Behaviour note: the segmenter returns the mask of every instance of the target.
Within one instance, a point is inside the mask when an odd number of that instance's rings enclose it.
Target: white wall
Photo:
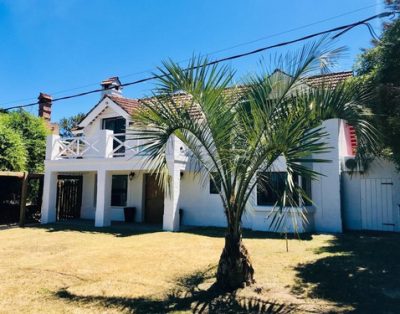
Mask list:
[[[257,231],[280,232],[297,233],[312,232],[314,229],[314,209],[310,207],[304,213],[307,218],[307,222],[305,222],[301,216],[295,211],[300,209],[290,210],[293,212],[290,214],[286,213],[285,219],[282,225],[279,229],[274,228],[271,224],[273,218],[277,213],[277,209],[274,209],[271,207],[262,210],[259,208],[254,210],[252,214],[252,224],[251,229]]]
[[[111,210],[111,221],[124,221],[124,207],[136,207],[135,220],[137,222],[142,222],[143,220],[143,172],[135,171],[135,177],[131,180],[128,179],[128,185],[127,206],[112,206],[109,203],[109,207]],[[112,175],[129,175],[130,171],[114,171],[109,173]],[[111,189],[109,192],[111,196]]]
[[[95,219],[95,201],[96,197],[95,192],[95,177],[96,173],[95,172],[91,172],[89,173],[85,173],[83,174],[82,191],[82,201],[81,214],[81,218],[86,219]]]
[[[315,212],[310,211],[308,217],[310,224],[304,231],[312,229],[322,232],[338,232],[342,231],[340,189],[340,170],[339,157],[340,153],[339,136],[344,134],[340,129],[340,120],[332,119],[323,123],[330,135],[328,146],[334,147],[330,152],[316,157],[330,160],[333,162],[313,165],[313,169],[327,176],[312,183],[312,197],[316,205]],[[84,171],[83,187],[82,218],[94,219],[94,171],[107,170],[108,175],[117,174],[124,174],[128,175],[131,170],[135,172],[135,177],[132,181],[128,181],[128,197],[127,206],[136,206],[136,221],[143,221],[143,175],[144,171],[139,158],[112,158],[108,159],[86,159],[46,161],[46,171]],[[178,206],[184,210],[183,224],[187,225],[208,226],[226,226],[226,221],[221,200],[218,194],[209,194],[209,179],[205,180],[204,184],[200,181],[200,177],[186,170],[181,180]],[[267,217],[273,207],[257,206],[254,202],[256,198],[256,190],[254,190],[250,206],[242,221],[244,227],[256,230],[268,230],[269,223]],[[178,140],[173,147],[174,162],[184,164],[187,160],[179,152],[181,144]],[[123,207],[113,207],[109,206],[111,213],[111,220],[124,220]],[[357,224],[357,211],[345,212],[346,220],[356,228]],[[87,127],[87,134],[93,134],[101,129],[101,119],[96,119],[93,124]],[[343,178],[343,188],[358,194],[357,184],[353,185]],[[274,164],[273,171],[285,170],[284,160],[280,160]],[[109,108],[102,113],[101,118],[116,116],[116,112]],[[355,199],[350,207],[357,207]],[[345,202],[349,200],[344,197]]]
[[[282,232],[309,232],[314,230],[314,209],[310,207],[305,211],[303,211],[307,218],[308,223],[305,223],[298,213],[300,209],[288,210],[292,213],[285,213],[285,221],[278,230],[274,225],[271,225],[274,216],[278,214],[278,209],[274,208],[274,206],[263,206],[257,205],[257,188],[255,188],[252,193],[245,217],[243,219],[243,225],[255,231]],[[282,172],[286,172],[286,160],[282,157],[280,157],[273,163],[271,171]]]
[[[87,126],[84,128],[83,132],[86,137],[92,137],[96,136],[98,131],[102,129],[102,120],[106,118],[111,118],[120,116],[121,115],[112,109],[112,108],[108,107],[107,108]],[[128,126],[128,121],[127,123],[127,128]]]
[[[317,181],[313,181],[312,186],[312,198],[315,204],[315,213],[314,215],[315,231],[320,232],[342,232],[341,206],[340,191],[340,171],[339,148],[339,132],[340,120],[336,119],[331,119],[324,122],[323,124],[325,131],[329,133],[329,138],[326,140],[329,147],[332,147],[329,152],[316,155],[316,158],[329,160],[331,162],[323,163],[313,163],[313,169],[319,173],[322,174]]]
[[[127,207],[136,207],[135,220],[137,222],[142,222],[144,217],[143,208],[143,177],[144,172],[138,171],[134,171],[135,175],[133,179],[128,181]],[[86,219],[95,219],[95,194],[94,196],[95,188],[95,176],[96,172],[91,172],[89,173],[83,173],[83,180],[82,202],[81,213],[81,218]],[[124,221],[124,214],[123,207],[112,206],[108,203],[107,209],[111,209],[111,221]],[[129,175],[130,171],[115,171],[108,174],[111,176],[115,174]],[[108,191],[111,199],[111,190]]]
[[[224,213],[222,202],[218,194],[209,194],[209,180],[207,179],[203,185],[202,180],[199,175],[194,175],[194,173],[185,172],[181,180],[181,191],[180,195],[179,206],[184,211],[183,220],[183,225],[204,226],[213,226],[226,227],[226,219]]]
[[[179,203],[179,207],[184,210],[183,221],[183,225],[204,226],[211,226],[226,227],[226,219],[221,199],[219,194],[209,194],[209,178],[205,179],[198,174],[196,175],[192,172],[184,172],[181,182],[181,190]],[[256,189],[254,189],[247,208],[242,218],[242,227],[259,231],[271,231],[271,212],[273,212],[273,206],[257,206],[256,201]],[[283,228],[273,231],[302,232],[308,232],[313,230],[314,226],[314,208],[309,208],[306,214],[309,223],[304,226],[301,223],[300,218],[297,220],[298,224],[296,229],[290,219]],[[274,165],[274,171],[283,171],[285,166],[284,162],[281,157]]]

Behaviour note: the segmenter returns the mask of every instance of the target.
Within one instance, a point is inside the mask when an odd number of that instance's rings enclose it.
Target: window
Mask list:
[[[277,202],[284,192],[286,176],[286,172],[272,172],[263,175],[259,180],[257,184],[257,205],[265,206],[269,205],[273,206]]]
[[[111,130],[115,133],[124,133],[125,131],[126,120],[122,117],[114,117],[112,118],[106,118],[102,119],[102,129],[106,129]]]
[[[301,180],[301,185],[308,199],[305,199],[304,197],[304,205],[309,206],[313,205],[312,204],[311,200],[312,196],[311,179],[306,177],[302,177]]]
[[[102,129],[112,130],[114,134],[118,134],[115,139],[113,143],[113,149],[119,148],[114,152],[117,155],[114,157],[123,156],[125,152],[125,146],[121,146],[121,142],[125,142],[125,132],[126,132],[125,128],[126,122],[124,118],[120,117],[117,117],[113,118],[106,118],[102,120]]]
[[[212,194],[219,194],[219,192],[221,188],[221,180],[217,180],[217,182],[214,182],[214,181],[210,175],[209,184],[209,193]],[[215,178],[217,174],[213,174],[214,179]]]
[[[113,175],[112,177],[112,181],[111,202],[111,206],[126,206],[127,204],[127,194],[128,176],[126,175]]]
[[[287,172],[271,172],[263,175],[263,179],[259,178],[259,182],[257,184],[257,205],[262,206],[271,206],[275,205],[278,200],[282,198],[285,188],[285,181],[287,177]],[[309,178],[302,177],[300,181],[298,176],[295,174],[293,179],[296,185],[301,184],[301,186],[308,198],[311,199],[311,179]],[[301,203],[300,200],[300,195],[295,191],[293,198],[297,206]],[[304,205],[308,206],[311,205],[311,201],[304,198]]]

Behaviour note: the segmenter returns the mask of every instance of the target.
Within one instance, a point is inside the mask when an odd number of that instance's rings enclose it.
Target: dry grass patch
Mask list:
[[[245,235],[245,244],[249,250],[255,267],[257,284],[232,294],[221,294],[212,287],[217,262],[223,246],[223,229],[195,229],[187,232],[175,233],[146,230],[133,231],[126,226],[105,229],[101,233],[84,225],[71,228],[65,225],[54,225],[47,228],[8,229],[0,231],[0,312],[59,313],[90,313],[207,312],[263,312],[268,311],[272,313],[345,311],[362,308],[362,293],[366,293],[369,286],[361,287],[356,285],[374,284],[381,293],[375,297],[375,304],[384,301],[392,311],[399,305],[395,284],[399,277],[387,281],[392,276],[400,274],[396,261],[399,257],[399,236],[364,237],[356,234],[337,237],[330,235],[316,235],[303,240],[289,239],[289,252],[286,252],[285,241],[272,235],[250,232]],[[397,256],[386,254],[383,260],[373,253],[364,257],[360,252],[371,244],[379,245],[380,254],[391,243],[397,247]],[[351,300],[338,291],[337,287],[346,287],[346,293],[353,293]],[[341,282],[335,284],[335,278],[340,278]],[[384,267],[387,275],[381,272]],[[381,276],[386,280],[384,285]]]

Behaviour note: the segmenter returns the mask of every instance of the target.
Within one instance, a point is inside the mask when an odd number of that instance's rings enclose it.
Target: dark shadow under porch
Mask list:
[[[162,232],[162,225],[156,224],[131,223],[115,221],[111,223],[111,226],[105,227],[94,227],[94,220],[84,219],[71,219],[69,220],[64,220],[53,223],[45,224],[36,224],[27,227],[30,228],[38,228],[45,229],[49,232],[54,232],[75,231],[85,233],[103,233],[110,234],[114,235],[118,237],[124,237],[137,235],[149,233]]]

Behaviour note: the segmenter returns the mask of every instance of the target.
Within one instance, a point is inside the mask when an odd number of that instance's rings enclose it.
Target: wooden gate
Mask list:
[[[361,179],[361,204],[362,224],[362,228],[368,230],[395,231],[395,225],[393,207],[393,196],[392,192],[393,183],[392,179],[381,178],[383,179]]]
[[[57,210],[57,220],[76,219],[80,218],[81,207],[82,201],[82,176],[59,175],[57,182],[57,202],[56,206]]]

